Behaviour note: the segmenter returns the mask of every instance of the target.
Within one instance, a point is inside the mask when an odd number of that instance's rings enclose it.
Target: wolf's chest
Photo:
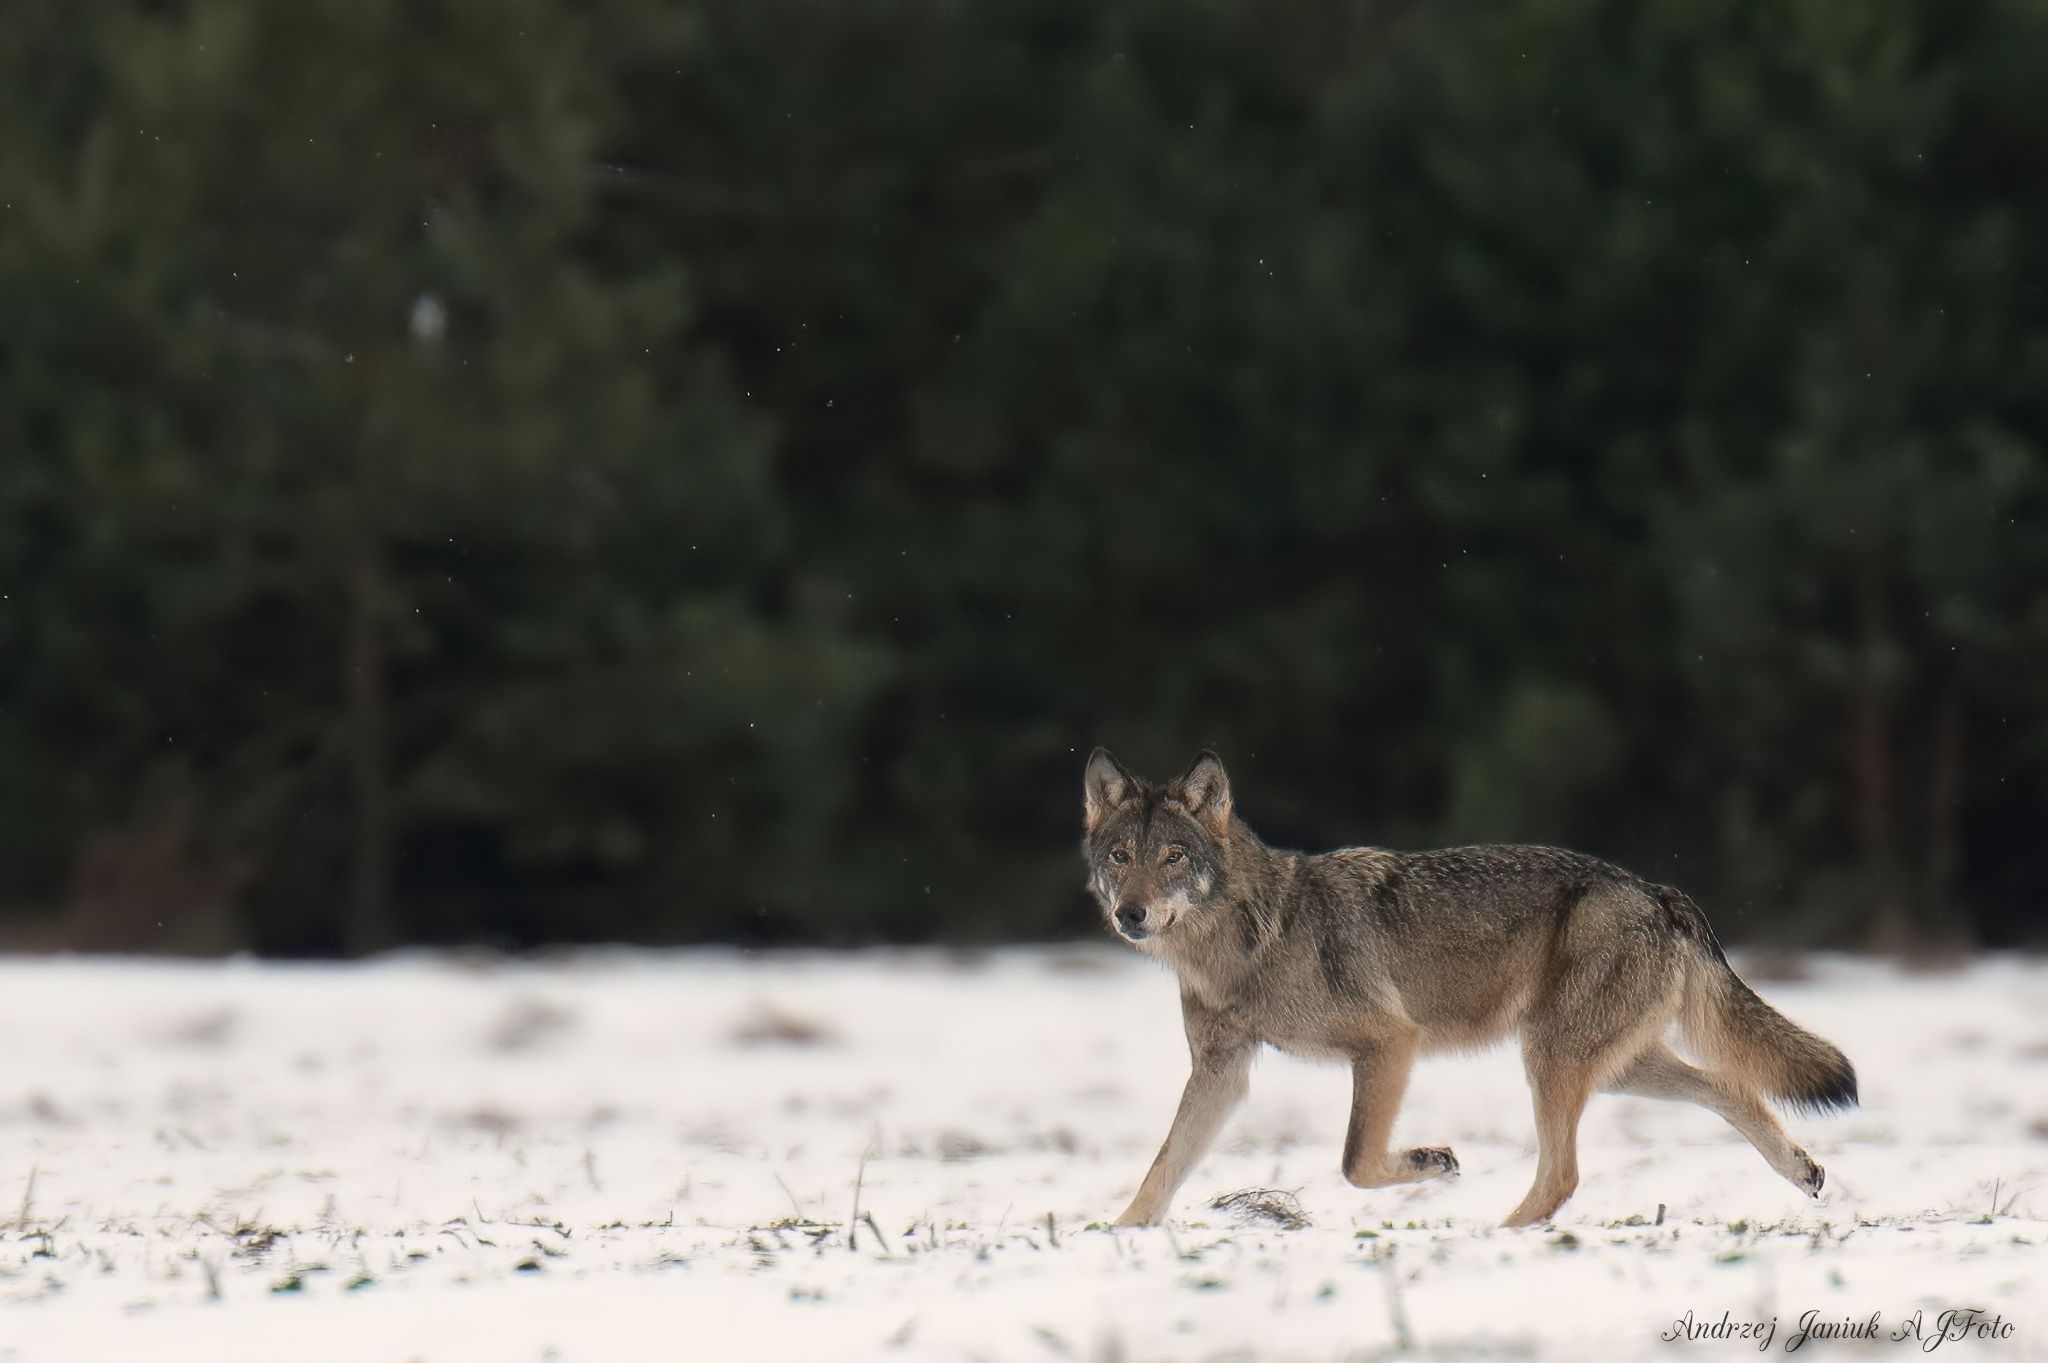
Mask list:
[[[1344,1061],[1352,1058],[1353,1050],[1338,1043],[1335,1038],[1323,1036],[1262,1037],[1266,1044],[1286,1054],[1300,1058],[1319,1061]]]
[[[1354,1053],[1357,1029],[1346,1010],[1331,1008],[1329,1000],[1310,997],[1267,998],[1242,1000],[1234,1011],[1240,1026],[1256,1040],[1285,1053],[1307,1059],[1345,1059]]]
[[[1311,971],[1275,972],[1257,981],[1245,981],[1240,987],[1208,1000],[1239,1035],[1298,1057],[1321,1060],[1350,1058],[1396,1023],[1399,1010],[1385,1002],[1383,989],[1367,988],[1343,997],[1321,986],[1321,980]]]

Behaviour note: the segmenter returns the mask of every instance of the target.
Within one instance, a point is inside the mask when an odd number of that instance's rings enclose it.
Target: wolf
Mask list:
[[[1519,1228],[1548,1220],[1578,1187],[1577,1128],[1589,1097],[1601,1091],[1694,1102],[1722,1116],[1787,1180],[1817,1199],[1825,1172],[1785,1131],[1763,1100],[1818,1113],[1857,1105],[1857,1076],[1843,1052],[1772,1009],[1733,971],[1702,910],[1686,895],[1588,855],[1544,846],[1487,845],[1408,853],[1361,846],[1311,855],[1267,847],[1237,816],[1222,761],[1206,750],[1172,782],[1149,786],[1098,747],[1084,769],[1084,847],[1090,891],[1118,936],[1177,972],[1192,1069],[1166,1139],[1117,1225],[1154,1225],[1244,1093],[1257,1047],[1349,1063],[1354,1087],[1341,1169],[1352,1186],[1378,1188],[1457,1174],[1459,1163],[1448,1147],[1389,1150],[1390,1131],[1415,1058],[1436,1051],[1477,1048],[1517,1034],[1532,1093],[1539,1150],[1534,1183],[1503,1224]],[[1666,1042],[1674,1028],[1698,1066]]]

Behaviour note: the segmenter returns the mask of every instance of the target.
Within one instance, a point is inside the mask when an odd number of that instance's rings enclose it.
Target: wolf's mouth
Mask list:
[[[1179,914],[1170,912],[1158,912],[1149,922],[1134,924],[1117,924],[1117,930],[1126,940],[1135,944],[1160,936],[1177,921]]]

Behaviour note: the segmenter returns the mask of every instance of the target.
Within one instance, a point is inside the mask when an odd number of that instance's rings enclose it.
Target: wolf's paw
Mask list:
[[[1794,1179],[1795,1184],[1813,1198],[1818,1201],[1825,1179],[1825,1169],[1801,1151],[1799,1159],[1803,1167],[1800,1176]]]
[[[1453,1152],[1448,1147],[1424,1147],[1405,1150],[1401,1157],[1419,1178],[1445,1177],[1458,1174],[1460,1166]]]

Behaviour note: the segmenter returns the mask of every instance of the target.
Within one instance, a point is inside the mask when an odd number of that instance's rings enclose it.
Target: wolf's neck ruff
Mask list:
[[[1306,859],[1300,854],[1280,851],[1264,845],[1241,820],[1234,820],[1227,839],[1221,843],[1220,870],[1207,895],[1222,911],[1184,914],[1185,932],[1160,935],[1152,952],[1171,966],[1186,986],[1194,988],[1216,1006],[1225,1006],[1232,993],[1255,980],[1261,961],[1280,943],[1286,926],[1289,893]]]

